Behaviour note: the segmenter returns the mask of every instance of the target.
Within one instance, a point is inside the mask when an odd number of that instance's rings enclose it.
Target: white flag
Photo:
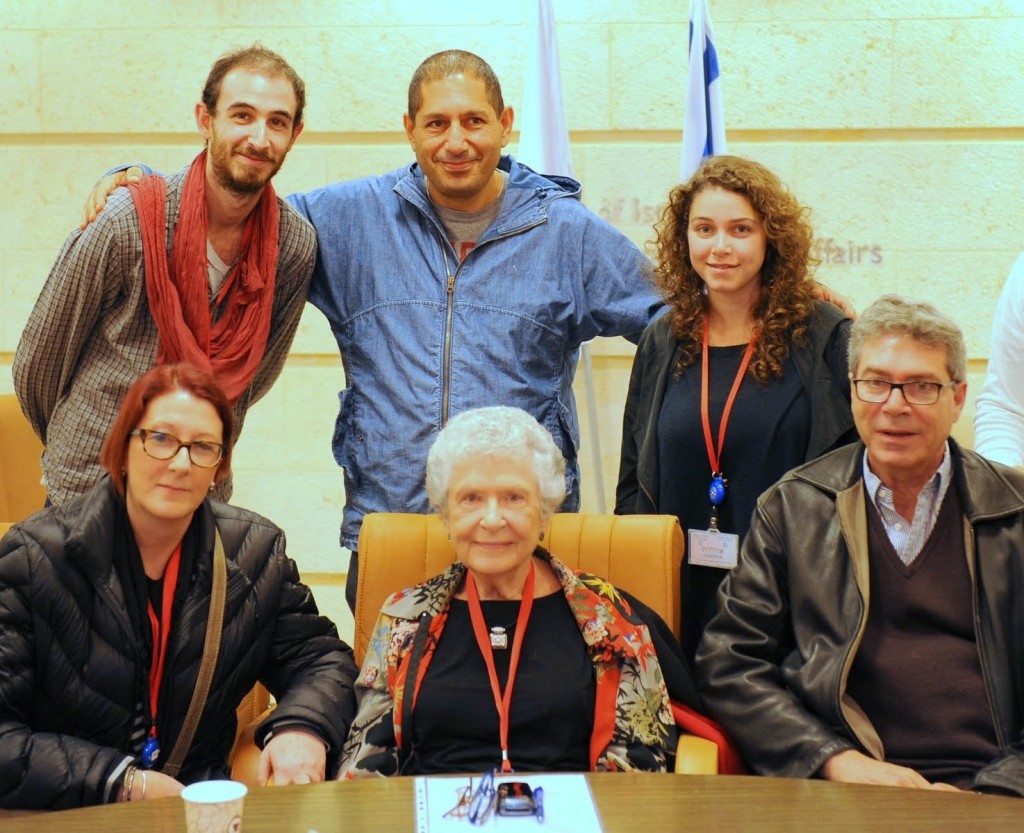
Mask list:
[[[563,101],[556,27],[550,0],[538,0],[535,33],[527,66],[522,118],[517,159],[540,173],[573,176]]]
[[[726,153],[726,142],[717,53],[714,46],[711,22],[706,0],[690,0],[690,25],[689,54],[681,170],[681,181],[687,181],[705,157]]]

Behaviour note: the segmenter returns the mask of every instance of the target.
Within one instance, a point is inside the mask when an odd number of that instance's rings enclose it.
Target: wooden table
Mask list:
[[[605,833],[640,833],[669,830],[727,833],[747,831],[762,833],[798,833],[808,831],[967,833],[1022,833],[1024,829],[1024,799],[830,783],[816,780],[718,776],[588,774]],[[311,828],[323,833],[367,833],[414,830],[413,780],[398,778],[252,790],[245,802],[243,833],[307,833]],[[0,817],[0,832],[9,833],[185,833],[184,813],[180,798],[149,801],[44,814]]]

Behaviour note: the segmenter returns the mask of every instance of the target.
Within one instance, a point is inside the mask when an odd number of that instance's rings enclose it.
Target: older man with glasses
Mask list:
[[[696,660],[705,705],[733,737],[750,767],[764,774],[937,789],[968,789],[1024,795],[1022,684],[1024,629],[1018,592],[1024,585],[1024,475],[959,447],[949,436],[966,400],[966,352],[960,328],[932,306],[889,295],[874,302],[852,326],[849,349],[853,415],[861,440],[793,470],[761,497],[739,562],[720,590],[718,612],[707,628]]]

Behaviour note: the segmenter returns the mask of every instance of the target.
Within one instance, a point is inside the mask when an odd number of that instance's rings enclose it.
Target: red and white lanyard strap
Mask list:
[[[143,749],[142,763],[145,768],[152,768],[159,758],[160,747],[156,729],[160,690],[165,668],[167,650],[172,623],[173,603],[180,570],[181,546],[180,541],[168,562],[163,579],[161,610],[161,618],[157,617],[151,601],[147,601],[147,608],[153,639],[149,680],[151,726],[148,737]]]
[[[723,410],[719,425],[717,450],[712,437],[709,412],[709,321],[706,315],[703,326],[701,392],[701,419],[708,457],[712,473],[712,477],[708,492],[712,507],[710,525],[712,529],[717,529],[717,508],[724,500],[728,483],[721,469],[721,456],[724,444],[728,422],[735,399],[752,357],[757,338],[756,333],[751,339],[745,351]]]
[[[509,718],[511,698],[523,641],[532,608],[535,577],[535,566],[532,561],[523,592],[510,659],[508,676],[504,692],[501,691],[495,667],[493,651],[472,572],[467,574],[467,599],[475,637],[487,668],[492,692],[499,717],[499,729],[502,754],[502,772],[513,772],[508,753]]]

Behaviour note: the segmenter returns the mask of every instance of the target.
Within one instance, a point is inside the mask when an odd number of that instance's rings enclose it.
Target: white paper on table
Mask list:
[[[469,777],[429,776],[415,778],[416,833],[471,833],[476,830],[506,831],[512,833],[601,833],[602,829],[589,786],[583,774],[550,774],[516,773],[496,776],[494,786],[511,781],[525,781],[532,788],[543,787],[544,823],[539,823],[535,816],[499,816],[493,810],[485,824],[472,826],[466,816],[444,818],[444,814],[457,803],[458,791],[469,783]],[[479,782],[479,776],[473,776],[473,787]]]

